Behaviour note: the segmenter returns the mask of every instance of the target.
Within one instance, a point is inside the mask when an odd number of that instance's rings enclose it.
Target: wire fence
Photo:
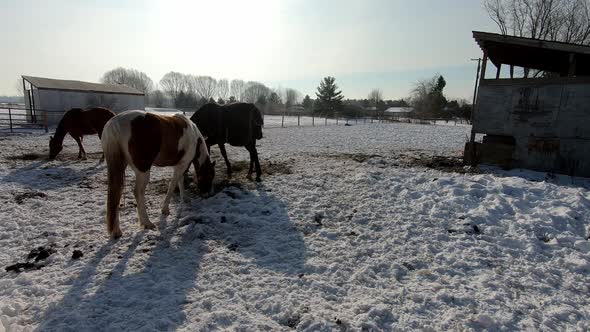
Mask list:
[[[420,124],[453,125],[469,125],[468,121],[464,119],[421,119],[394,117],[369,117],[365,116],[349,117],[330,116],[310,114],[290,114],[274,115],[264,114],[264,128],[304,127],[326,126],[341,125],[352,125],[372,123],[391,123],[396,122]],[[8,132],[12,133],[16,132],[44,130],[46,133],[59,122],[65,111],[47,110],[33,110],[22,107],[22,105],[0,105],[0,132]],[[146,108],[147,111],[160,114],[168,114],[181,113],[190,117],[196,110],[161,109],[155,108]]]

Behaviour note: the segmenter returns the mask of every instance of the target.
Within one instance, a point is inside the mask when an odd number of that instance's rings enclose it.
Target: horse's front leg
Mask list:
[[[255,166],[256,172],[256,181],[259,182],[261,181],[261,169],[260,165],[257,151],[255,145],[255,141],[252,143],[247,145],[246,148],[249,151],[250,155],[250,169],[248,174],[249,176],[252,174],[252,170],[253,166]]]
[[[230,176],[231,176],[232,172],[231,166],[228,158],[227,155],[225,147],[223,143],[219,143],[218,145],[221,153],[226,165],[227,171],[227,175]]]
[[[81,159],[86,159],[86,153],[83,146],[82,141],[82,136],[72,136],[77,143],[79,148],[79,153],[78,158]]]
[[[162,209],[161,211],[163,215],[167,215],[170,213],[169,206],[170,200],[176,186],[180,187],[179,188],[180,194],[181,204],[183,203],[185,198],[184,195],[184,184],[182,180],[182,177],[187,167],[187,164],[183,163],[175,166],[172,179],[169,186],[166,196],[162,204]]]
[[[137,210],[139,222],[141,227],[145,229],[154,229],[155,227],[153,223],[151,223],[147,214],[146,206],[145,201],[145,190],[149,182],[150,174],[149,170],[144,173],[137,171],[135,172],[136,176],[136,180],[134,192],[137,204]]]

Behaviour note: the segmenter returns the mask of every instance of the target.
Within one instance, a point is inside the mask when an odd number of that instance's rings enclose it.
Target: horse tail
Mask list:
[[[119,226],[118,213],[119,204],[123,191],[125,180],[125,171],[127,163],[125,154],[120,143],[120,133],[118,123],[112,121],[108,121],[103,130],[101,141],[105,160],[106,160],[108,189],[107,194],[107,213],[106,218],[107,230],[110,235],[115,238],[121,236],[121,231]]]
[[[253,130],[253,134],[254,138],[258,140],[263,138],[262,132],[262,128],[264,124],[263,117],[261,111],[255,106],[254,105],[251,111],[251,115]]]

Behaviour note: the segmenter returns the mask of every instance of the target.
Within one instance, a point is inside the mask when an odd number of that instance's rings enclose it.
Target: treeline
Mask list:
[[[135,88],[145,93],[148,105],[155,107],[173,107],[187,109],[195,109],[210,101],[222,104],[241,101],[255,104],[265,110],[270,110],[293,106],[301,103],[301,93],[295,89],[287,88],[272,89],[260,82],[237,79],[230,80],[226,79],[216,79],[210,76],[186,74],[172,71],[164,75],[158,84],[159,88],[154,88],[154,83],[146,74],[133,69],[117,68],[102,75],[101,82],[113,84],[124,84]]]
[[[291,88],[270,88],[260,82],[237,79],[216,79],[210,76],[196,75],[173,72],[166,73],[158,83],[159,89],[145,73],[133,69],[117,68],[105,73],[100,80],[104,83],[124,84],[135,88],[145,93],[147,98],[146,105],[154,107],[173,107],[183,109],[196,109],[208,102],[223,104],[241,101],[255,104],[267,114],[289,113],[312,113],[323,116],[341,116],[348,117],[369,116],[381,118],[385,116],[386,110],[392,107],[413,107],[410,116],[418,118],[451,118],[455,117],[470,118],[471,106],[466,100],[448,100],[443,93],[447,83],[441,75],[437,75],[430,79],[416,82],[410,98],[395,100],[384,100],[381,89],[372,89],[365,99],[345,99],[333,76],[324,77],[320,82],[315,96],[311,97]]]

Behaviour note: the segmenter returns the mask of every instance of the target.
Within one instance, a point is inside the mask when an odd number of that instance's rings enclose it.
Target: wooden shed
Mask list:
[[[590,176],[590,47],[573,44],[532,39],[480,32],[473,32],[473,36],[483,51],[482,69],[476,91],[476,101],[472,118],[472,137],[465,149],[466,162],[495,164],[508,168],[522,168],[581,176]],[[495,66],[495,75],[485,76],[491,71],[490,64]],[[477,134],[484,134],[481,142],[476,141]]]
[[[24,96],[27,113],[27,120],[31,122],[38,122],[50,126],[57,124],[61,118],[64,112],[72,108],[105,107],[117,112],[133,109],[145,110],[145,96],[143,92],[125,85],[103,84],[71,80],[66,80],[27,76],[22,76]]]

